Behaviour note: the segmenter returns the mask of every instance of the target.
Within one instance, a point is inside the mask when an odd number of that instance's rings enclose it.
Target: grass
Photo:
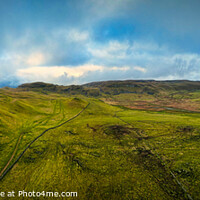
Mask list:
[[[167,91],[163,92],[163,91],[157,94],[139,93],[123,93],[115,95],[108,95],[104,97],[102,97],[103,100],[108,103],[114,105],[122,105],[129,108],[143,110],[151,110],[155,111],[155,110],[159,111],[168,110],[178,110],[194,112],[199,112],[200,110],[200,95],[199,91],[191,92],[182,90],[180,91]]]
[[[89,103],[88,108],[75,119],[56,129],[47,132],[35,142],[31,146],[18,162],[0,182],[0,191],[17,191],[21,190],[30,191],[77,191],[79,200],[122,199],[126,200],[131,199],[188,199],[187,195],[173,177],[170,172],[174,174],[186,189],[193,199],[200,199],[200,169],[199,150],[200,128],[199,113],[195,113],[176,110],[151,111],[147,110],[135,110],[122,107],[109,105],[98,99],[85,97],[80,95],[75,97],[51,93],[47,95],[37,92],[0,90],[0,171],[6,165],[14,151],[18,140],[22,134],[21,140],[11,164],[30,142],[45,130],[62,123],[75,115]],[[113,97],[121,101],[120,105],[125,105],[129,98],[133,101],[134,95],[122,94],[124,95]],[[147,101],[148,97],[143,95],[142,100]],[[194,99],[199,98],[198,94],[194,93]],[[154,100],[153,96],[149,101]]]

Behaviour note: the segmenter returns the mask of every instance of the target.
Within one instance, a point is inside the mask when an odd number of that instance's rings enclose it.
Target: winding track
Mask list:
[[[20,134],[19,138],[18,139],[13,152],[10,158],[5,166],[1,171],[0,174],[0,178],[4,172],[8,167],[12,161],[15,156],[16,153],[19,145],[22,139],[23,135],[24,134]],[[36,124],[32,126],[35,127],[42,124],[45,120],[48,120],[44,123],[47,123],[49,121],[50,117],[46,117],[48,118],[43,119]],[[53,113],[52,112],[51,116],[55,116],[56,113],[54,112],[56,112],[57,100],[55,106],[54,104]],[[60,113],[61,111],[61,103],[60,105]],[[63,114],[63,119],[64,117],[64,113]],[[63,111],[64,112],[64,108]]]
[[[39,135],[29,143],[22,153],[18,156],[14,163],[8,168],[7,168],[9,164],[9,162],[6,166],[0,175],[0,181],[4,178],[9,171],[13,168],[24,154],[30,147],[31,145],[47,132],[50,130],[52,130],[58,128],[62,126],[70,121],[71,121],[80,115],[83,111],[87,109],[87,108],[90,104],[89,102],[81,111],[74,116],[60,124],[56,126],[49,128],[45,130]],[[14,155],[13,156],[14,158]]]
[[[0,173],[0,177],[1,177],[5,170],[6,170],[13,159],[15,155],[18,148],[20,142],[22,138],[22,134],[21,134],[17,141],[16,147],[15,148],[9,160],[5,166]]]

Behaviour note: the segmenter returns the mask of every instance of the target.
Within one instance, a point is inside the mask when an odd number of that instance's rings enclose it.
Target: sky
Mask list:
[[[95,81],[139,79],[172,80],[177,79],[200,80],[200,0],[153,0],[0,0],[0,87],[8,86],[15,87],[23,83],[39,81],[63,85],[80,84]]]

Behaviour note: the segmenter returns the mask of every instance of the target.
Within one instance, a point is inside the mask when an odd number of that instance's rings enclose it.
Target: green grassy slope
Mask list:
[[[83,95],[87,97],[91,97],[100,98],[104,101],[111,104],[118,105],[122,105],[130,108],[148,110],[161,110],[172,109],[187,110],[191,111],[200,112],[200,81],[191,81],[183,80],[165,81],[143,80],[126,80],[124,81],[114,81],[94,82],[82,85],[62,86],[44,83],[39,82],[23,84],[18,87],[18,91],[35,91],[47,94],[52,92],[61,94],[70,95]]]
[[[0,182],[0,191],[17,191],[21,190],[30,191],[77,191],[79,200],[89,199],[93,200],[108,199],[156,199],[188,199],[188,193],[195,199],[200,199],[200,160],[198,154],[200,149],[199,142],[200,126],[199,113],[193,113],[177,110],[152,111],[134,110],[107,104],[100,100],[83,96],[66,96],[62,94],[50,93],[46,95],[40,92],[9,90],[1,90],[0,91],[0,171],[7,164],[15,149],[18,139],[22,136],[10,166],[30,142],[45,130],[51,127],[59,125],[77,114],[89,103],[88,107],[76,118],[60,127],[47,132],[35,142],[30,147],[16,164]],[[122,96],[121,103],[127,102]],[[186,189],[187,193],[183,191],[182,186]],[[176,181],[181,181],[181,187]],[[175,174],[176,180],[171,173]]]

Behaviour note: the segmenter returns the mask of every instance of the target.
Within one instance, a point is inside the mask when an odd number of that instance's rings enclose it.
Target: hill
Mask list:
[[[128,80],[124,81],[114,81],[94,82],[82,85],[62,86],[39,82],[20,85],[18,88],[19,90],[28,91],[36,91],[48,94],[48,92],[53,92],[68,95],[81,95],[89,97],[93,97],[98,98],[108,103],[116,105],[122,105],[131,108],[137,109],[158,110],[175,109],[179,109],[193,111],[199,111],[200,103],[198,99],[200,96],[200,81],[177,80],[169,81],[142,80],[141,80]]]
[[[200,81],[193,81],[181,80],[165,81],[145,80],[128,80],[124,81],[112,81],[96,82],[88,83],[83,86],[95,88],[99,88],[101,92],[108,94],[111,94],[115,95],[123,93],[139,93],[156,94],[167,91],[178,91],[182,90],[189,91],[193,91],[200,90]]]
[[[62,86],[51,84],[40,82],[22,84],[17,88],[21,88],[29,90],[41,90],[55,92],[67,92],[71,93],[78,94],[78,93],[88,95],[87,91],[91,92],[91,90],[96,90],[97,94],[95,95],[100,95],[99,91],[104,94],[108,94],[115,95],[123,93],[137,93],[141,94],[145,93],[150,94],[156,94],[161,93],[167,91],[195,91],[200,90],[200,81],[177,80],[169,81],[165,81],[145,80],[128,80],[124,81],[112,81],[94,82],[81,85]]]
[[[120,199],[124,200],[131,199],[173,200],[178,199],[185,200],[200,199],[200,168],[199,155],[200,147],[199,143],[200,135],[200,99],[199,82],[181,81],[111,81],[105,82],[91,83],[79,86],[61,86],[43,83],[35,83],[25,84],[16,89],[8,88],[0,89],[0,190],[7,192],[12,191],[39,192],[69,192],[68,195],[74,195],[73,191],[78,193],[77,199],[84,200]],[[88,96],[82,91],[91,91],[89,90],[100,91],[96,97]],[[114,88],[121,90],[131,90],[123,93],[112,94]],[[152,94],[148,93],[152,88],[156,91]],[[25,199],[21,196],[14,199]],[[45,195],[52,195],[51,193],[45,193]],[[35,199],[33,196],[28,199]],[[144,91],[145,86],[148,90]]]
[[[56,85],[47,83],[39,82],[35,82],[33,83],[26,83],[18,86],[18,89],[25,91],[36,91],[45,93],[50,92],[63,93],[71,95],[77,95],[79,94],[87,96],[99,96],[100,94],[99,89],[86,87],[79,85],[72,85],[68,86]]]

